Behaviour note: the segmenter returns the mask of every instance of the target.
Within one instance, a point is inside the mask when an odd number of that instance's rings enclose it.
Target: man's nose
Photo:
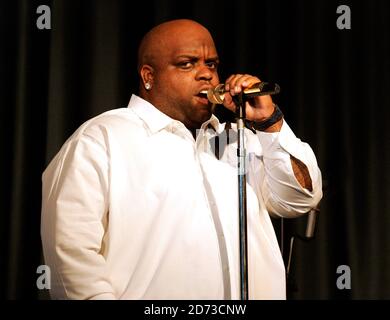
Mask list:
[[[197,73],[197,80],[203,80],[210,81],[213,77],[214,76],[213,73],[208,66],[205,65],[201,65]]]

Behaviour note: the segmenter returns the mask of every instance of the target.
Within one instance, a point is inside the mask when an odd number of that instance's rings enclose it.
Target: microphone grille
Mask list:
[[[224,86],[223,84],[219,84],[217,87],[209,89],[207,92],[207,97],[209,101],[215,104],[223,104],[224,94],[225,93]]]

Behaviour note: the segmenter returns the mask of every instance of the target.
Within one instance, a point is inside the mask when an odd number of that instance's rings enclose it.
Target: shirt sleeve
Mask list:
[[[45,262],[51,269],[51,288],[50,293],[53,299],[115,299],[114,291],[108,277],[106,262],[103,255],[104,249],[104,238],[107,216],[108,173],[109,169],[106,152],[102,145],[90,137],[81,135],[68,141],[49,165],[43,174],[41,235],[42,239]]]
[[[268,211],[272,214],[283,217],[296,217],[308,212],[318,204],[322,197],[322,186],[321,173],[318,167],[315,155],[310,146],[297,138],[290,128],[284,119],[283,124],[280,132],[271,133],[261,132],[256,132],[259,139],[263,150],[264,176],[262,180],[261,191]],[[308,169],[312,183],[312,192],[302,187],[295,177],[290,158],[290,154],[304,163]]]

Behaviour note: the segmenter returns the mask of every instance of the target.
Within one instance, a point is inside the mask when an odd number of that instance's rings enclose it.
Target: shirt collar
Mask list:
[[[206,129],[211,127],[215,130],[217,134],[221,134],[223,131],[225,127],[225,123],[221,124],[218,118],[213,114],[212,114],[211,118],[202,124],[201,129],[206,130]]]
[[[151,132],[153,134],[154,134],[170,125],[175,123],[183,125],[182,123],[178,121],[173,119],[159,110],[150,103],[137,95],[133,94],[129,102],[128,106],[139,118],[143,120]],[[209,120],[202,124],[201,129],[206,129],[211,126],[219,134],[224,130],[225,124],[221,124],[216,116],[213,113]]]
[[[149,102],[134,94],[133,94],[128,105],[128,109],[129,107],[145,123],[151,132],[153,134],[157,132],[166,127],[175,120],[166,115],[156,108]]]

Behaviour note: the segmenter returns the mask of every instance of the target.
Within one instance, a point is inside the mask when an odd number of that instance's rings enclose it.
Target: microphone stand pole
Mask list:
[[[237,143],[238,177],[239,212],[239,237],[240,259],[240,290],[241,300],[248,300],[248,261],[247,238],[247,206],[246,183],[246,153],[244,137],[244,133],[245,107],[245,103],[242,91],[238,96],[234,96],[234,101],[236,105],[236,116],[238,135]]]

